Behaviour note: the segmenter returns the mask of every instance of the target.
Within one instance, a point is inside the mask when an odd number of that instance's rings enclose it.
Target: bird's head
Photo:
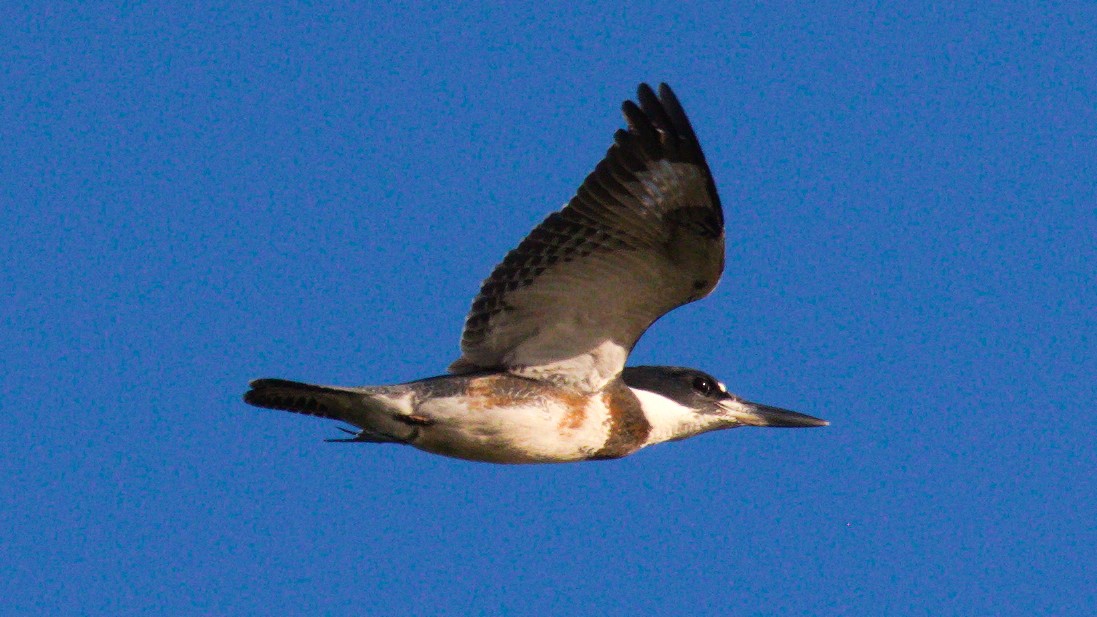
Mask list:
[[[632,389],[654,429],[652,442],[679,439],[712,430],[748,426],[797,428],[827,426],[827,421],[793,411],[751,402],[730,393],[723,384],[710,375],[694,369],[662,366],[625,367],[621,378]]]

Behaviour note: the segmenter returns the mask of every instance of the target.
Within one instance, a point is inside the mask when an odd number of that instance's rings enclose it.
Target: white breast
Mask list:
[[[431,399],[422,402],[415,413],[431,420],[431,425],[423,427],[411,445],[429,452],[470,460],[500,463],[562,462],[584,460],[604,445],[609,433],[609,415],[602,396],[575,396],[563,398],[538,397],[521,400],[494,400],[489,396],[471,396],[465,395]]]

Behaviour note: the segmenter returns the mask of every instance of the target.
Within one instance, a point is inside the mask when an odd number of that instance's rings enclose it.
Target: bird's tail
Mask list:
[[[337,441],[393,442],[406,443],[414,438],[413,426],[397,418],[383,401],[374,396],[365,388],[358,389],[316,385],[279,379],[268,379],[250,381],[250,388],[244,395],[244,402],[257,407],[287,411],[342,421],[360,427],[360,432],[347,431],[355,435],[352,439],[328,440]]]

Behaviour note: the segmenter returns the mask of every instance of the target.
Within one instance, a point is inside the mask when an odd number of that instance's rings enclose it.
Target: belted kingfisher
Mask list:
[[[463,327],[460,358],[449,367],[449,374],[396,385],[349,387],[320,386],[277,379],[253,380],[243,400],[251,405],[335,419],[358,427],[351,438],[331,441],[407,444],[431,453],[475,461],[499,463],[549,463],[618,458],[654,444],[739,426],[808,427],[828,425],[826,421],[783,409],[749,402],[728,392],[723,383],[696,369],[660,366],[624,367],[628,355],[647,327],[670,310],[710,294],[724,269],[724,217],[712,176],[692,128],[676,96],[665,83],[657,91],[641,83],[636,100],[621,105],[628,128],[617,131],[609,151],[563,209],[548,216],[495,269],[483,283]]]

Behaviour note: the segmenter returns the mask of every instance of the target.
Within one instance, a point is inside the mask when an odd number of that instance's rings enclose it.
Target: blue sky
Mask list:
[[[0,258],[3,412],[0,416],[0,595],[9,614],[297,614],[1084,615],[1097,611],[1095,276],[1097,209],[1097,11],[1092,3],[783,3],[779,8],[720,3],[379,4],[197,9],[150,2],[111,7],[45,3],[7,11],[0,58]],[[618,109],[640,81],[671,83],[690,115],[716,178],[728,218],[728,269],[713,296],[661,319],[638,345],[631,362],[688,365],[712,372],[743,397],[828,418],[826,430],[732,430],[653,448],[619,461],[557,466],[501,467],[444,459],[400,447],[328,444],[332,423],[243,405],[246,381],[264,375],[346,385],[392,383],[440,373],[455,356],[462,320],[482,277],[536,223],[567,200],[623,124]]]

